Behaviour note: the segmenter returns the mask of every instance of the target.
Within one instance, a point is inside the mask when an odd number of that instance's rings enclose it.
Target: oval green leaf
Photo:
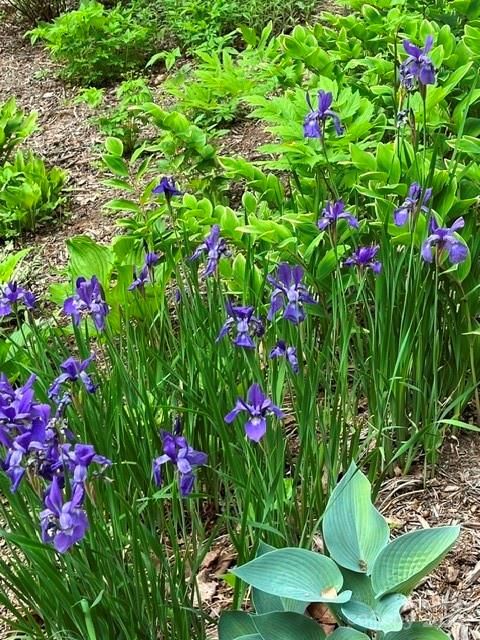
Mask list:
[[[325,640],[325,633],[319,624],[312,619],[300,614],[291,612],[274,612],[274,613],[251,617],[253,622],[262,639],[263,640]]]
[[[389,528],[387,522],[373,505],[371,499],[371,486],[365,475],[352,463],[349,469],[330,497],[325,513],[323,523],[323,532],[326,545],[332,558],[341,566],[352,571],[370,574],[372,570],[375,559],[388,542],[389,536]]]
[[[449,636],[439,628],[422,624],[423,623],[414,623],[405,626],[400,632],[390,633],[386,634],[384,640],[450,640],[450,636]]]
[[[351,592],[345,592],[337,596],[343,584],[343,577],[337,566],[330,558],[314,552],[298,548],[285,548],[266,553],[246,564],[230,571],[235,575],[243,580],[248,584],[272,595],[308,603],[313,602],[323,602],[342,603],[350,600]]]
[[[397,538],[381,551],[375,562],[372,573],[372,586],[377,597],[393,592],[409,593],[420,580],[438,565],[456,541],[461,528],[457,526],[446,526],[407,533]]]
[[[240,640],[240,638],[251,637],[257,637],[261,640],[261,636],[258,636],[256,629],[251,616],[245,612],[241,611],[229,611],[221,613],[218,629],[219,636],[219,640]]]

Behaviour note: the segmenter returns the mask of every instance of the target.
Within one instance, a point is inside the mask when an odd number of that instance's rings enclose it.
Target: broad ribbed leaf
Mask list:
[[[307,603],[314,602],[345,602],[350,599],[351,593],[347,592],[337,595],[342,587],[343,579],[341,572],[331,559],[318,553],[298,548],[285,548],[269,552],[240,567],[233,569],[232,573],[250,585],[270,594]]]
[[[252,616],[252,619],[262,639],[263,640],[325,640],[325,634],[319,624],[312,619],[300,614],[291,612],[275,612],[258,616]]]
[[[371,486],[365,475],[352,463],[348,471],[331,495],[325,513],[323,523],[323,533],[326,545],[332,558],[341,566],[352,571],[370,574],[372,570],[375,559],[388,542],[389,536],[389,529],[386,521],[373,505],[371,501]]]
[[[460,526],[451,526],[420,530],[405,534],[395,539],[386,547],[382,551],[375,562],[372,573],[372,587],[377,597],[393,592],[409,593],[421,579],[437,566],[455,542],[460,532]]]
[[[264,614],[279,611],[291,611],[299,613],[304,613],[306,607],[306,603],[301,601],[284,598],[274,595],[272,595],[254,587],[252,590],[252,602],[257,614]],[[256,557],[259,557],[264,554],[274,550],[276,548],[263,542],[260,542]]]
[[[352,600],[341,607],[341,613],[343,618],[349,623],[366,630],[379,631],[386,633],[393,631],[398,631],[402,629],[402,620],[400,612],[407,599],[406,597],[400,594],[391,594],[376,602],[373,607],[359,601]]]
[[[369,636],[357,630],[347,627],[338,627],[333,633],[328,636],[328,640],[370,640]]]
[[[245,640],[245,638],[249,638],[249,640],[261,640],[261,636],[258,635],[251,616],[245,612],[241,611],[228,611],[222,613],[220,617],[218,629],[219,636],[219,640]]]
[[[406,625],[401,631],[387,634],[384,640],[450,640],[450,636],[449,636],[439,628],[422,624],[423,623],[413,623],[409,625]]]

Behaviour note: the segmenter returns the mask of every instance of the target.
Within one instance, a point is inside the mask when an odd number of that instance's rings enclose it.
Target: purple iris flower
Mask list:
[[[245,430],[247,437],[255,442],[259,442],[265,434],[267,426],[266,417],[269,414],[274,414],[277,418],[282,419],[284,415],[281,409],[272,403],[272,401],[264,395],[260,385],[253,383],[247,393],[247,401],[240,398],[237,399],[236,404],[232,411],[227,414],[224,419],[227,424],[232,423],[241,412],[245,411],[250,416],[245,425]]]
[[[90,315],[98,331],[102,331],[105,327],[105,318],[109,311],[109,307],[105,301],[103,289],[96,276],[92,276],[91,280],[88,280],[84,277],[79,277],[76,282],[76,294],[66,299],[63,306],[64,313],[72,316],[73,322],[76,327],[80,322],[81,318],[86,315]]]
[[[86,480],[89,466],[93,463],[106,467],[111,466],[111,461],[105,457],[97,454],[93,446],[88,444],[78,443],[74,445],[66,444],[61,446],[59,457],[58,469],[67,469],[72,476],[74,489],[77,484],[84,485]]]
[[[345,219],[351,228],[358,229],[359,225],[358,220],[352,215],[346,212],[345,211],[344,201],[340,200],[335,202],[327,202],[320,218],[317,223],[318,228],[322,231],[331,225],[336,226],[338,219]]]
[[[194,469],[198,466],[202,466],[207,464],[208,458],[207,454],[192,448],[188,443],[185,437],[180,434],[181,430],[180,422],[177,418],[174,433],[163,431],[161,433],[164,454],[154,460],[152,470],[155,483],[158,487],[162,485],[162,478],[161,467],[166,463],[170,462],[176,466],[179,473],[179,482],[180,492],[183,497],[187,496],[192,492],[195,479]]]
[[[364,246],[366,247],[361,247],[354,251],[352,255],[344,261],[344,266],[356,266],[361,269],[371,268],[375,275],[381,274],[382,266],[381,261],[374,260],[379,250],[379,246]]]
[[[147,282],[153,281],[153,267],[159,262],[160,258],[156,253],[151,252],[146,254],[145,261],[143,266],[138,276],[134,268],[134,279],[133,283],[129,287],[130,291],[140,288],[142,290]]]
[[[12,281],[3,286],[0,296],[0,316],[4,316],[8,315],[17,308],[18,304],[21,303],[28,309],[32,309],[35,304],[35,297],[32,293],[21,287],[16,282]]]
[[[446,252],[452,264],[457,264],[466,260],[468,253],[467,247],[455,236],[455,232],[464,227],[464,219],[461,217],[454,222],[451,227],[439,227],[435,219],[432,217],[430,223],[430,231],[431,233],[422,245],[421,254],[423,259],[430,264],[433,260],[433,256],[432,249],[437,248],[437,257],[439,252]]]
[[[305,314],[303,307],[303,303],[315,303],[315,301],[309,293],[306,287],[301,283],[304,273],[302,267],[298,266],[292,267],[286,263],[279,264],[277,272],[277,277],[267,276],[267,280],[274,288],[271,297],[271,303],[267,318],[270,321],[280,309],[284,308],[283,318],[290,321],[294,324],[298,324],[304,320]]]
[[[296,348],[291,346],[287,346],[283,340],[279,340],[274,348],[270,351],[269,356],[270,359],[275,359],[281,357],[285,357],[290,365],[293,372],[297,374],[299,372],[299,368]]]
[[[254,349],[255,344],[250,334],[260,337],[264,332],[264,326],[261,320],[254,315],[254,308],[250,307],[234,306],[228,299],[226,305],[228,317],[226,321],[222,327],[216,340],[217,342],[222,339],[235,327],[236,329],[236,335],[233,342],[236,346],[245,348]]]
[[[402,85],[408,90],[413,90],[416,79],[422,87],[429,84],[435,84],[436,80],[435,69],[432,61],[428,55],[433,45],[433,38],[430,34],[426,39],[424,47],[420,48],[414,45],[408,40],[404,40],[403,45],[405,50],[408,55],[407,59],[400,64],[400,80]]]
[[[220,237],[220,226],[216,224],[212,226],[210,233],[198,247],[189,259],[194,260],[198,259],[203,253],[207,253],[207,264],[203,274],[204,279],[205,278],[214,274],[217,268],[219,259],[222,255],[226,256],[230,255],[224,239]]]
[[[75,487],[70,501],[63,503],[61,484],[58,478],[54,477],[44,500],[45,509],[40,513],[41,529],[41,538],[44,543],[52,543],[59,553],[64,553],[84,537],[88,528],[88,521],[86,513],[82,509],[84,490],[80,484]]]
[[[90,364],[95,358],[95,354],[92,353],[87,359],[80,361],[71,356],[60,365],[62,372],[54,381],[50,387],[48,393],[48,398],[58,398],[61,386],[68,381],[75,382],[80,379],[88,393],[94,393],[97,387],[86,372],[86,370]]]
[[[327,119],[331,118],[333,122],[337,135],[343,135],[344,129],[337,113],[330,109],[333,101],[333,96],[331,92],[326,92],[321,89],[318,93],[318,106],[315,110],[313,106],[308,92],[306,98],[310,111],[305,118],[304,123],[304,138],[322,138],[323,136]]]
[[[159,184],[153,189],[152,194],[159,195],[164,194],[167,202],[170,202],[171,198],[175,196],[180,196],[184,194],[177,189],[175,181],[173,177],[162,177]]]
[[[407,197],[399,208],[395,209],[394,214],[394,221],[397,226],[402,226],[415,214],[421,211],[428,213],[428,209],[427,205],[432,195],[432,188],[427,188],[422,194],[422,188],[418,183],[414,182],[410,186]]]

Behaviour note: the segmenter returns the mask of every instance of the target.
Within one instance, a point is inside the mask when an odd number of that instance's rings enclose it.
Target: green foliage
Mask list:
[[[244,25],[260,31],[271,21],[276,31],[288,28],[298,19],[307,20],[315,8],[315,3],[311,0],[287,0],[283,2],[276,0],[266,3],[255,0],[208,0],[201,2],[194,0],[165,0],[164,4],[167,28],[171,35],[183,48],[191,51],[201,49],[210,50],[231,42],[238,27]]]
[[[127,8],[120,5],[108,10],[101,4],[92,0],[83,3],[78,10],[68,12],[56,19],[53,24],[42,24],[30,32],[32,42],[43,40],[50,51],[54,59],[64,64],[60,73],[66,80],[86,85],[101,86],[122,78],[126,74],[141,67],[149,57],[149,49],[156,37],[155,29],[148,11],[134,6]]]
[[[459,535],[459,527],[443,527],[408,533],[388,542],[388,524],[375,509],[370,499],[370,483],[353,462],[347,473],[333,492],[328,502],[323,523],[324,539],[331,558],[303,549],[287,548],[277,550],[263,546],[254,560],[233,570],[233,574],[257,590],[261,590],[273,598],[262,600],[262,609],[254,615],[241,612],[227,612],[222,615],[219,627],[219,640],[238,640],[250,634],[263,640],[303,638],[321,639],[325,636],[320,626],[312,619],[292,610],[292,600],[303,608],[314,602],[324,602],[331,608],[340,626],[331,637],[365,640],[370,632],[382,632],[390,640],[402,640],[413,637],[423,640],[442,640],[446,637],[444,633],[432,627],[404,625],[400,614],[408,593],[432,570],[440,563]],[[360,550],[358,561],[352,565],[350,548],[335,537],[335,530],[341,541],[351,540],[353,550]],[[363,547],[365,542],[379,542],[369,549]],[[271,607],[269,611],[264,610],[266,601]],[[373,519],[367,514],[376,514]]]
[[[55,209],[59,207],[64,200],[61,193],[66,180],[66,173],[57,167],[47,168],[43,160],[30,153],[17,153],[11,162],[6,162],[0,169],[0,237],[10,237],[35,228],[36,224],[50,220]]]
[[[142,127],[146,122],[146,117],[137,109],[132,108],[153,101],[153,96],[147,82],[142,77],[121,82],[116,91],[116,105],[103,110],[99,115],[93,116],[92,120],[100,129],[106,137],[115,137],[121,140],[123,147],[123,152],[128,156],[140,143],[139,139]],[[77,101],[85,102],[94,109],[100,108],[104,98],[102,89],[90,88],[82,91],[77,98]]]
[[[166,83],[166,88],[177,100],[177,107],[193,117],[196,123],[205,126],[231,122],[241,114],[243,99],[247,96],[266,96],[282,85],[290,84],[299,79],[295,67],[282,65],[282,53],[277,39],[272,36],[271,22],[258,37],[250,30],[243,29],[248,42],[246,48],[240,51],[232,48],[225,48],[220,52],[196,51],[200,61],[192,67],[187,66]]]
[[[37,113],[33,112],[27,116],[21,109],[17,107],[15,98],[12,97],[0,106],[0,165],[4,163],[8,158],[17,145],[27,138],[36,128]]]

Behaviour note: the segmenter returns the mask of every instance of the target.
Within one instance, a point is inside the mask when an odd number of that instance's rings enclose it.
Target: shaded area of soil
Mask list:
[[[2,27],[2,37],[0,41],[0,103],[13,96],[26,112],[38,111],[39,130],[28,139],[25,146],[44,158],[49,165],[56,165],[68,171],[69,175],[68,188],[69,199],[65,209],[64,219],[58,224],[53,223],[48,227],[44,226],[27,242],[35,247],[28,262],[29,272],[25,275],[39,294],[44,288],[42,281],[51,282],[59,268],[66,264],[65,240],[73,235],[86,234],[98,241],[109,241],[115,233],[114,220],[106,216],[102,210],[102,205],[112,197],[111,191],[101,185],[101,174],[94,166],[95,158],[94,145],[101,142],[100,134],[89,122],[90,111],[87,106],[72,104],[78,89],[65,85],[55,77],[55,66],[50,61],[45,51],[39,46],[32,47],[23,36],[24,28],[14,25],[12,15]]]

